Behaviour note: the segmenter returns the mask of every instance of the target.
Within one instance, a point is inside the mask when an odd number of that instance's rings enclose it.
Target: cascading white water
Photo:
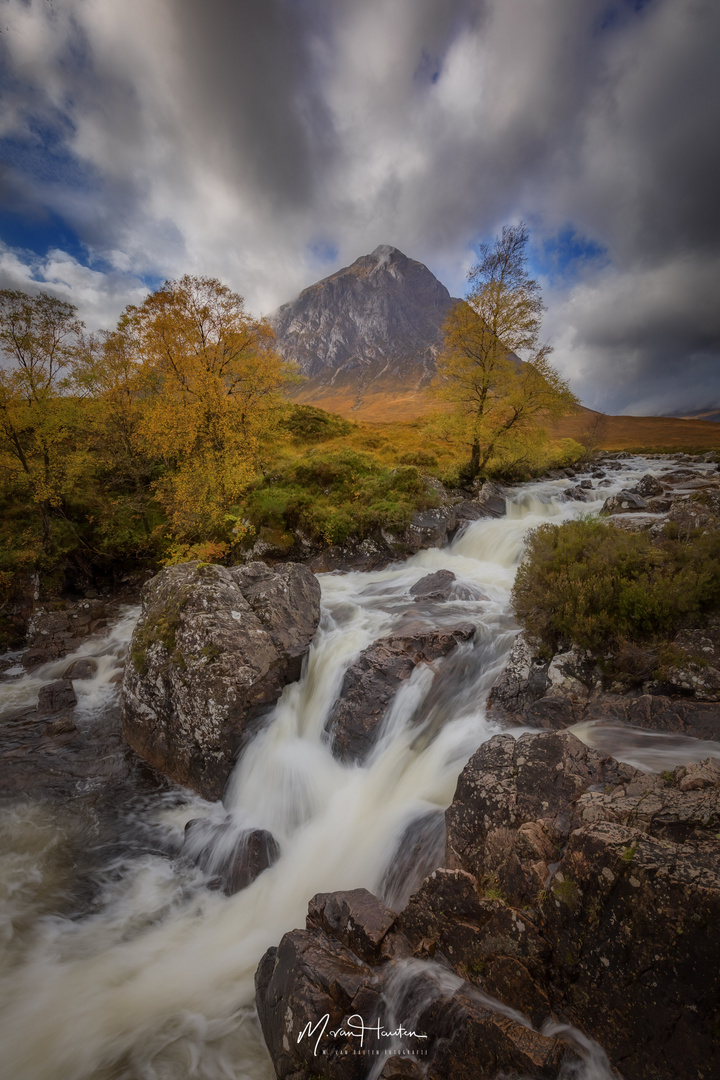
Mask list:
[[[41,806],[14,805],[2,817],[7,853],[0,853],[0,888],[5,890],[6,915],[0,984],[0,1076],[5,1080],[268,1080],[273,1074],[253,1012],[253,976],[261,955],[289,929],[303,925],[308,900],[317,892],[360,887],[379,890],[398,841],[411,821],[450,804],[459,771],[472,752],[498,729],[485,716],[485,699],[504,663],[517,629],[509,610],[509,594],[528,530],[550,519],[560,521],[597,508],[608,494],[632,483],[649,468],[645,459],[631,459],[609,476],[613,486],[593,492],[591,505],[561,500],[565,481],[542,482],[518,490],[504,519],[473,522],[449,549],[424,551],[402,565],[378,572],[322,575],[323,616],[301,681],[286,689],[270,721],[249,746],[235,769],[223,806],[190,796],[170,804],[159,796],[148,810],[155,826],[178,838],[190,817],[230,818],[238,830],[256,826],[270,830],[280,843],[281,858],[245,890],[230,898],[207,890],[204,875],[183,863],[151,852],[108,867],[93,910],[79,918],[46,915],[71,868],[63,865],[64,821]],[[477,625],[476,641],[430,667],[420,666],[392,703],[377,746],[363,766],[336,762],[323,736],[324,724],[348,666],[370,642],[408,626],[451,626],[468,619]],[[110,677],[129,635],[131,612],[108,639],[83,646],[85,656],[95,648],[109,657],[80,701],[79,711],[100,710],[116,691]],[[423,576],[443,567],[457,574],[456,596],[443,603],[412,603],[408,590]],[[8,708],[25,707],[60,670],[53,665],[0,687]],[[633,761],[642,763],[643,745],[632,747]],[[666,750],[663,767],[671,767],[673,748]],[[650,470],[660,475],[665,466],[653,463]]]

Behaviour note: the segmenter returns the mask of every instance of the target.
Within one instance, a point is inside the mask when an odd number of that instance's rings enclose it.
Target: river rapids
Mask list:
[[[93,846],[81,808],[28,798],[5,799],[0,816],[0,1075],[3,1080],[270,1080],[274,1075],[254,1011],[254,972],[263,953],[290,929],[303,925],[308,901],[315,893],[361,887],[383,894],[399,840],[412,821],[451,803],[459,771],[476,748],[500,729],[486,718],[485,701],[505,662],[517,631],[509,606],[510,592],[528,531],[546,521],[560,522],[599,509],[606,497],[650,472],[660,476],[672,463],[630,457],[607,475],[610,485],[587,493],[594,501],[582,504],[562,498],[568,481],[540,481],[513,489],[505,518],[472,522],[448,548],[428,550],[380,572],[322,574],[322,619],[300,681],[286,688],[272,715],[236,764],[223,804],[210,804],[177,787],[125,795],[117,810],[126,843]],[[476,623],[476,639],[434,665],[419,665],[390,706],[378,744],[363,766],[335,761],[322,734],[348,665],[374,640],[414,628],[453,626],[462,620]],[[223,822],[229,813],[238,830],[257,827],[271,831],[280,844],[281,858],[242,892],[229,898],[207,887],[208,876],[178,856],[186,821],[199,816]],[[645,770],[658,771],[720,752],[720,745],[608,726],[586,727],[576,733],[591,745]],[[108,709],[117,709],[118,676],[138,612],[129,609],[105,636],[87,641],[80,653],[101,658],[93,678],[76,683],[78,724],[101,725]],[[26,675],[11,667],[0,686],[0,708],[7,713],[33,704],[41,686],[59,677],[73,656]],[[409,589],[424,576],[445,567],[457,577],[455,595],[445,602],[410,603]],[[602,1051],[588,1043],[582,1051],[584,1080],[610,1077]],[[76,888],[78,853],[84,851],[85,888]]]

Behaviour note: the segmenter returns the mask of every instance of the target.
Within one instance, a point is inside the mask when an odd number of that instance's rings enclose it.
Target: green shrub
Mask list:
[[[323,441],[346,435],[353,431],[357,426],[338,415],[330,413],[310,405],[296,404],[291,406],[281,426],[295,439],[310,443]]]
[[[285,530],[298,530],[316,541],[340,545],[351,538],[362,539],[383,528],[398,529],[407,524],[414,512],[436,504],[436,496],[428,490],[417,468],[412,466],[389,467],[371,454],[346,448],[335,451],[312,450],[252,487],[246,501],[247,515],[257,531],[268,527]]]
[[[656,541],[646,533],[630,533],[594,519],[583,519],[559,525],[543,525],[530,536],[525,559],[519,570],[513,592],[513,608],[531,636],[539,640],[547,656],[570,643],[599,654],[605,652],[667,640],[681,628],[696,623],[720,608],[720,532],[696,532],[681,541],[674,530],[666,529]]]

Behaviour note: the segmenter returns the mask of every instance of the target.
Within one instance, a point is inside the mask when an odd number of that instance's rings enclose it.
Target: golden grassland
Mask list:
[[[578,414],[564,417],[549,429],[552,439],[571,438],[584,443],[588,438],[600,449],[611,451],[632,450],[662,451],[715,449],[720,447],[720,423],[698,419],[638,416],[610,416],[583,407]],[[393,427],[398,426],[397,438],[404,442],[407,436],[401,430],[408,424],[410,430],[418,430],[415,422],[449,406],[439,402],[423,390],[401,390],[366,394],[359,400],[356,392],[349,388],[320,387],[307,384],[296,389],[292,395],[294,401],[313,405],[363,425],[371,425],[382,430],[383,436],[392,437]]]

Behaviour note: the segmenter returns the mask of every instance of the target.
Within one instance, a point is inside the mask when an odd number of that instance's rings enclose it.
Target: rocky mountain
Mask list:
[[[374,395],[412,396],[422,391],[432,377],[442,337],[441,325],[455,300],[427,267],[389,245],[381,245],[369,254],[304,290],[297,299],[280,307],[270,318],[276,333],[278,350],[288,359],[296,361],[307,380],[295,393],[298,400],[309,401],[330,408],[343,401],[345,412],[352,398],[352,407],[358,408]]]

